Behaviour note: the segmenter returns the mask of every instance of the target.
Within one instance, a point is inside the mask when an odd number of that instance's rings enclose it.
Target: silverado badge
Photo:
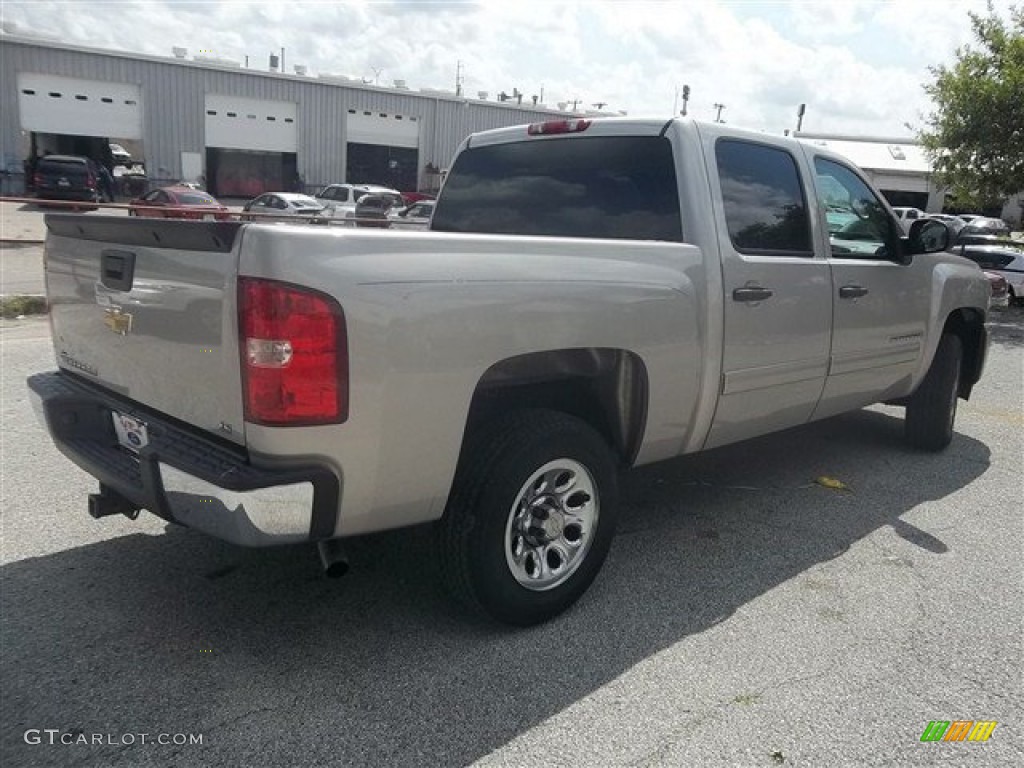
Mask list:
[[[110,330],[121,335],[125,335],[131,332],[132,324],[132,314],[123,312],[118,306],[104,309],[104,323]]]

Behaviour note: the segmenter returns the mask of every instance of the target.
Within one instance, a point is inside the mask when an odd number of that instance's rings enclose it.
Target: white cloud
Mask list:
[[[580,99],[585,106],[599,101],[634,114],[670,114],[677,90],[685,83],[691,86],[690,114],[714,118],[714,102],[727,104],[723,116],[731,123],[775,132],[794,125],[797,104],[807,103],[806,129],[880,135],[905,133],[904,122],[918,124],[928,105],[920,86],[928,77],[928,66],[951,61],[956,47],[970,41],[969,9],[984,13],[984,0],[952,0],[938,5],[927,0],[816,2],[517,2],[220,2],[24,2],[5,0],[0,11],[3,21],[50,33],[70,43],[167,55],[174,44],[241,61],[248,55],[251,67],[265,70],[268,54],[286,48],[286,65],[305,64],[311,71],[380,79],[382,85],[402,78],[412,87],[453,88],[459,61],[466,93],[520,90],[528,97],[542,93],[549,104]]]

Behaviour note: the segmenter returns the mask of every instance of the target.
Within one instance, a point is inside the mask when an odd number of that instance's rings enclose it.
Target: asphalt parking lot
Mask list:
[[[93,521],[85,510],[94,481],[57,453],[30,411],[24,378],[53,365],[45,318],[0,322],[2,365],[0,616],[2,714],[0,763],[15,766],[456,766],[1006,766],[1023,764],[1024,490],[1024,310],[996,312],[987,374],[959,415],[954,443],[942,455],[919,454],[903,446],[901,409],[881,406],[750,442],[637,470],[624,477],[620,533],[598,582],[572,611],[545,626],[516,631],[483,623],[455,609],[440,591],[428,529],[361,538],[350,545],[352,572],[339,582],[323,579],[311,549],[243,550],[144,516]],[[933,720],[985,720],[999,723],[986,743],[921,743],[923,729]],[[813,483],[821,475],[842,480],[851,490],[832,490]]]

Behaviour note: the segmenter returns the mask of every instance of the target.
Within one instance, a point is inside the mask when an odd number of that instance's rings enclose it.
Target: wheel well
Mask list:
[[[585,421],[603,436],[625,465],[632,465],[639,450],[646,422],[648,391],[646,369],[639,357],[625,350],[601,348],[582,348],[540,352],[517,356],[498,362],[486,371],[475,389],[466,428],[467,435],[497,415],[521,408],[544,408],[563,412]]]
[[[984,363],[986,350],[984,320],[982,313],[977,310],[964,308],[957,310],[950,314],[945,323],[943,333],[951,333],[960,337],[963,349],[963,374],[960,381],[959,396],[965,400],[969,398],[974,384],[979,380]]]

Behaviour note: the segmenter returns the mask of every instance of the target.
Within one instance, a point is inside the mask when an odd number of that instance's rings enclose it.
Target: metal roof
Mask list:
[[[795,136],[806,143],[827,148],[844,156],[860,167],[869,170],[891,173],[930,174],[933,168],[922,145],[914,139],[906,138],[859,138],[847,136],[830,136],[823,134],[800,133]]]

